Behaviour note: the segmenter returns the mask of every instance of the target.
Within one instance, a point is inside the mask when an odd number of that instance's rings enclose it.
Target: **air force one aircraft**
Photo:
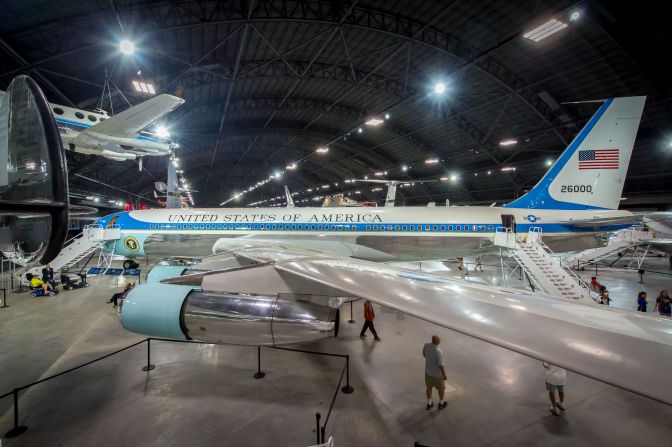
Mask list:
[[[109,116],[103,111],[92,112],[54,104],[49,104],[57,124],[64,148],[81,153],[101,156],[117,161],[130,160],[144,156],[168,156],[176,146],[166,138],[143,130],[185,102],[183,99],[166,94],[162,94],[134,106],[114,116]],[[6,92],[0,91],[0,99]]]
[[[500,229],[515,227],[521,232],[534,225],[542,228],[545,240],[586,242],[594,233],[627,227],[633,215],[617,209],[645,99],[644,97],[607,99],[544,177],[528,194],[501,208],[297,208],[156,210],[112,214],[98,221],[101,225],[120,227],[122,235],[114,250],[123,255],[151,254],[167,244],[172,255],[185,255],[184,243],[214,253],[196,264],[155,267],[149,274],[147,283],[135,287],[120,307],[120,321],[127,330],[149,335],[217,343],[268,345],[303,342],[332,336],[338,333],[338,309],[344,299],[363,298],[442,326],[672,405],[672,389],[667,385],[672,371],[672,321],[665,318],[601,307],[593,303],[574,302],[543,294],[477,284],[406,270],[376,261],[431,258],[480,245]]]

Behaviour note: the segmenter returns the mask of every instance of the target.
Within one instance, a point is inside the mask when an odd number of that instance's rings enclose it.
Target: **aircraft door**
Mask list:
[[[516,227],[515,216],[510,214],[503,214],[502,216],[501,214],[502,223],[503,227],[508,228],[514,233],[516,233]]]

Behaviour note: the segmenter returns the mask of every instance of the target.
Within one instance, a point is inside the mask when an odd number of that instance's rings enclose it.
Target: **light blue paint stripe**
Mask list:
[[[146,283],[157,283],[164,279],[176,277],[181,276],[188,267],[182,266],[164,265],[160,265],[152,268],[149,272],[146,279]]]

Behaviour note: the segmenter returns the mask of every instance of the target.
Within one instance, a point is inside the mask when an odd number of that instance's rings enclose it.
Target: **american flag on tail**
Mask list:
[[[619,169],[619,149],[601,149],[597,150],[579,150],[579,170],[611,169]]]

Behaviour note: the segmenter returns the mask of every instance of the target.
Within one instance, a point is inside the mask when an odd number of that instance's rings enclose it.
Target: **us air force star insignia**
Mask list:
[[[537,221],[537,217],[534,215],[528,215],[527,218],[529,222],[533,223]]]

